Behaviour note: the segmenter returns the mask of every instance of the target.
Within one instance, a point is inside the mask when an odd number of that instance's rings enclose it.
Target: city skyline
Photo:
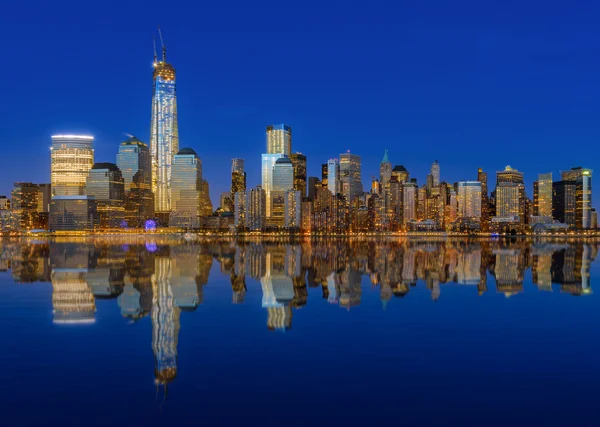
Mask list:
[[[588,67],[579,66],[589,60],[581,57],[591,42],[581,43],[579,34],[570,34],[557,48],[559,53],[575,49],[578,79],[558,68],[542,82],[533,77],[562,62],[559,58],[522,55],[546,52],[549,47],[516,22],[513,39],[489,39],[489,33],[502,35],[501,28],[485,11],[478,11],[488,25],[487,33],[468,22],[477,39],[492,45],[469,54],[463,46],[473,46],[462,29],[452,24],[443,36],[455,42],[458,64],[427,40],[406,38],[394,30],[387,39],[376,31],[366,43],[389,46],[398,41],[405,52],[406,62],[414,65],[392,81],[382,59],[374,64],[381,80],[375,83],[373,72],[362,68],[347,73],[360,104],[349,103],[329,74],[348,65],[350,44],[327,60],[319,79],[301,67],[295,83],[270,71],[259,80],[253,71],[233,71],[227,56],[236,45],[247,43],[239,34],[230,34],[224,41],[199,39],[200,33],[184,32],[174,24],[174,15],[168,13],[159,20],[168,35],[170,60],[178,67],[178,103],[181,145],[193,148],[206,164],[205,176],[210,180],[213,200],[228,187],[228,165],[232,157],[246,158],[249,188],[260,181],[260,170],[253,159],[262,152],[264,126],[269,123],[289,123],[294,129],[294,148],[308,156],[308,176],[319,176],[320,163],[348,149],[362,157],[364,185],[377,174],[382,152],[387,147],[393,164],[404,164],[421,183],[435,158],[440,162],[443,178],[450,182],[476,178],[464,175],[464,170],[481,168],[490,173],[509,163],[524,172],[528,196],[538,173],[553,172],[557,177],[562,167],[581,165],[594,169],[596,164],[585,164],[580,153],[565,152],[560,160],[548,153],[570,139],[589,146],[598,139],[592,120],[597,114]],[[66,132],[94,134],[97,161],[114,162],[114,146],[122,140],[122,132],[130,132],[150,145],[148,112],[151,34],[156,31],[156,19],[132,33],[119,28],[109,36],[119,40],[106,50],[97,43],[109,33],[103,26],[80,29],[91,46],[70,62],[72,67],[57,67],[69,84],[58,84],[52,66],[59,59],[42,57],[50,71],[40,97],[30,100],[33,111],[47,107],[51,94],[60,89],[63,96],[53,107],[52,113],[25,125],[29,118],[9,87],[6,104],[15,106],[6,114],[6,122],[15,124],[0,131],[0,139],[9,146],[8,153],[15,160],[4,169],[0,183],[0,194],[8,195],[14,181],[44,182],[50,168],[44,152],[49,135]],[[293,16],[289,62],[306,59],[304,47],[315,47],[313,40],[302,41],[301,24],[322,18],[296,12]],[[94,57],[95,61],[127,64],[117,82],[114,77],[96,78],[100,71],[84,65]],[[56,28],[49,36],[67,53],[79,50],[72,28]],[[27,49],[30,38],[8,46],[17,73],[29,63],[17,49]],[[288,96],[278,104],[268,105],[275,97],[262,89],[268,85],[286,87]],[[417,9],[408,14],[416,20],[404,30],[418,35],[418,24],[423,25],[423,11]],[[469,83],[463,97],[458,97],[454,87],[461,87],[474,72],[490,78]],[[197,42],[214,57],[198,69],[197,64],[203,54],[190,48]],[[273,38],[273,31],[263,36],[254,35],[253,53]],[[589,23],[581,11],[575,16],[563,17],[572,25]],[[481,144],[505,147],[491,156],[481,150]],[[523,79],[514,76],[515,58],[524,63]],[[31,146],[26,159],[13,149],[26,143]],[[310,49],[316,60],[326,58],[327,49]],[[415,92],[426,83],[434,86],[418,100]],[[319,30],[325,43],[333,41],[333,30]],[[302,98],[303,88],[314,84],[309,103]],[[224,15],[217,7],[216,22],[207,26],[208,35]],[[383,18],[382,10],[371,10],[365,18]],[[475,95],[477,89],[483,89],[494,105]],[[441,60],[441,71],[453,71],[447,77],[430,66]],[[356,40],[356,32],[342,27],[349,40]],[[504,60],[508,63],[494,71],[488,66]],[[418,51],[431,47],[429,61]],[[483,69],[467,67],[480,58]],[[97,92],[112,92],[110,109],[106,97]],[[118,24],[122,18],[107,17],[108,24]],[[347,19],[356,19],[357,11],[349,10]],[[398,104],[394,106],[384,100],[394,96]],[[39,90],[39,83],[31,82],[31,90]],[[366,95],[364,90],[373,85],[375,90]],[[383,28],[390,28],[391,22],[384,19]],[[533,15],[534,7],[520,12]],[[417,72],[429,70],[422,78]],[[32,169],[32,177],[22,175]],[[200,88],[208,93],[199,97]],[[404,92],[409,84],[416,88]],[[543,170],[533,168],[541,162]],[[461,111],[462,118],[451,112]],[[428,144],[433,150],[423,151]],[[92,104],[85,99],[95,97]],[[355,54],[366,55],[359,49]]]

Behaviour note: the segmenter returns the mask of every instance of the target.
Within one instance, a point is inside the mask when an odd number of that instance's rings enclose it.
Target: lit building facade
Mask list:
[[[238,192],[246,192],[246,175],[244,167],[244,159],[240,158],[232,158],[231,177],[231,193],[232,197]]]
[[[41,205],[41,194],[38,185],[27,182],[15,182],[12,191],[12,211],[18,219],[19,227],[22,230],[30,230],[39,228],[39,216]]]
[[[482,183],[478,181],[463,181],[457,183],[458,218],[461,219],[474,220],[479,221],[481,218]]]
[[[364,191],[361,178],[361,157],[357,155],[349,153],[341,153],[339,157],[340,169],[340,174],[341,192],[344,196],[348,204],[352,204],[354,200],[363,195]]]
[[[246,199],[245,204],[246,212],[245,216],[246,228],[251,231],[259,231],[266,227],[266,210],[267,206],[266,197],[266,191],[260,186],[258,186],[254,189],[248,190],[246,193]]]
[[[430,175],[432,176],[433,183],[433,187],[438,187],[440,183],[440,166],[438,162],[438,160],[435,160],[431,167],[430,171]]]
[[[506,166],[504,170],[497,172],[497,179],[496,186],[504,183],[509,184],[517,184],[519,196],[518,203],[518,213],[514,216],[518,216],[521,223],[526,223],[528,219],[526,214],[527,208],[527,200],[525,192],[524,179],[523,173],[515,169],[510,166]],[[498,189],[496,189],[496,205],[498,202]],[[496,207],[496,214],[498,217],[498,207]],[[504,211],[508,208],[500,208]]]
[[[129,192],[133,184],[137,188],[144,188],[151,189],[151,165],[150,152],[147,144],[133,136],[120,144],[119,150],[117,156],[117,166],[121,172],[124,182],[124,188],[125,192]],[[136,182],[134,183],[134,176]]]
[[[11,206],[10,199],[5,196],[0,196],[0,210],[10,210],[11,208]]]
[[[331,194],[335,195],[341,192],[340,183],[340,167],[338,159],[329,159],[327,165],[327,188],[331,193]]]
[[[162,52],[162,59],[154,58],[152,110],[150,138],[151,172],[152,187],[155,197],[155,211],[164,215],[171,210],[171,171],[174,155],[179,152],[179,143],[176,88],[176,75],[174,67],[166,61],[166,49],[163,45]]]
[[[265,192],[267,199],[267,217],[271,216],[270,215],[270,206],[271,192],[273,188],[273,169],[277,160],[281,158],[286,157],[284,154],[262,154],[262,163],[261,168],[262,182],[262,188]]]
[[[408,182],[410,177],[408,170],[402,165],[396,165],[392,170],[391,179],[394,180],[394,179],[399,182],[402,183]]]
[[[516,217],[520,216],[520,185],[513,182],[501,182],[496,187],[496,217],[503,218]]]
[[[552,173],[546,173],[544,174],[539,174],[538,179],[534,184],[533,216],[552,217],[552,186],[553,182],[552,177]]]
[[[576,227],[580,229],[587,229],[591,228],[592,222],[592,170],[579,167],[575,167],[567,171],[561,171],[561,176],[563,181],[571,182],[576,184]]]
[[[553,211],[552,215],[554,219],[571,227],[577,227],[577,184],[573,181],[564,181],[553,182]]]
[[[388,155],[388,151],[389,150],[385,149],[383,158],[380,164],[380,183],[382,188],[385,189],[388,183],[390,182],[392,174],[392,165],[389,159]]]
[[[112,163],[96,163],[88,173],[87,184],[87,192],[89,197],[93,197],[96,205],[100,223],[99,224],[100,228],[117,228],[122,226],[125,216],[124,197],[125,199],[124,182],[123,177],[118,167]]]
[[[82,135],[52,135],[51,160],[51,183],[52,197],[63,196],[86,196],[86,188],[87,176],[94,163],[93,137]]]
[[[94,163],[93,136],[64,134],[52,136],[51,159],[51,195],[49,219],[49,229],[56,231],[69,231],[88,230],[96,228],[99,223],[95,201],[87,195],[86,187],[88,174]]]
[[[301,197],[306,197],[307,191],[307,177],[306,173],[307,165],[307,160],[306,156],[300,153],[294,153],[289,156],[292,162],[294,173],[294,190],[301,192]]]
[[[202,188],[202,166],[201,161],[194,150],[190,148],[183,148],[174,156],[172,170],[172,209],[170,215],[169,222],[169,226],[189,228],[199,228],[200,224],[199,220]]]
[[[403,222],[406,226],[407,221],[417,220],[417,203],[418,187],[415,182],[406,182],[402,184],[403,190]]]
[[[266,154],[284,154],[288,156],[291,156],[292,136],[292,131],[291,126],[283,124],[278,124],[274,125],[268,125],[266,129]]]
[[[285,191],[284,214],[284,227],[289,228],[300,228],[302,218],[301,214],[302,204],[302,200],[301,191],[291,190],[286,192]]]

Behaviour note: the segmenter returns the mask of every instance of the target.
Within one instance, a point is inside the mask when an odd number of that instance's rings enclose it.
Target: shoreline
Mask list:
[[[178,238],[185,241],[212,240],[250,240],[255,241],[266,240],[309,240],[332,239],[348,239],[352,240],[361,239],[369,240],[374,239],[398,240],[411,239],[480,239],[484,240],[525,239],[593,239],[600,238],[600,230],[585,232],[557,233],[532,233],[509,235],[511,234],[445,232],[382,232],[337,234],[333,233],[283,233],[271,232],[215,233],[168,231],[163,232],[159,231],[151,232],[140,230],[123,232],[34,232],[0,235],[0,239],[41,238],[121,238],[125,237],[154,238]]]

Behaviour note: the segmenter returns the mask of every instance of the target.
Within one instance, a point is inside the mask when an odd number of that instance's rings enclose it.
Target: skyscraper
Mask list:
[[[328,163],[324,163],[321,167],[321,184],[324,189],[328,188]]]
[[[284,154],[290,157],[291,153],[292,135],[292,130],[289,125],[281,124],[275,125],[268,125],[266,129],[266,154]]]
[[[327,165],[327,189],[334,195],[341,193],[340,182],[340,167],[338,159],[329,159]]]
[[[402,184],[403,188],[403,222],[405,225],[409,221],[417,219],[417,203],[418,187],[416,182],[406,182]]]
[[[38,185],[27,182],[15,182],[12,191],[12,210],[18,219],[20,228],[22,230],[30,230],[39,227],[39,212],[42,204],[40,203],[41,195]]]
[[[407,169],[402,165],[396,165],[392,170],[392,179],[394,179],[401,183],[404,183],[409,181],[409,173]]]
[[[86,195],[86,186],[87,176],[94,163],[94,151],[92,147],[93,140],[93,136],[77,135],[52,135],[51,160],[51,183],[52,197],[63,196],[82,196]]]
[[[87,176],[94,163],[93,136],[66,134],[52,136],[51,159],[51,192],[52,196],[50,204],[49,227],[52,231],[93,229],[97,224],[98,220],[94,199],[88,197],[86,191]]]
[[[166,61],[166,47],[162,44],[162,60],[158,59],[155,51],[154,60],[152,110],[150,137],[150,146],[152,175],[152,189],[155,195],[155,211],[164,218],[171,209],[171,169],[174,155],[179,152],[179,141],[177,112],[175,68]]]
[[[137,183],[137,188],[151,188],[151,169],[150,152],[148,146],[143,142],[134,136],[132,136],[120,144],[119,150],[117,156],[117,166],[121,172],[124,182],[124,192],[130,191],[135,176]]]
[[[576,200],[577,185],[575,182],[561,180],[563,181],[553,182],[553,197],[552,206],[553,210],[552,215],[554,219],[571,227],[577,227],[576,214],[577,205]]]
[[[120,170],[114,163],[96,163],[88,173],[87,184],[87,190],[88,196],[93,197],[96,203],[98,213],[100,220],[100,228],[115,228],[120,227],[125,218],[124,201],[124,180]]]
[[[363,195],[364,191],[361,178],[361,160],[360,156],[348,152],[340,154],[339,158],[340,166],[340,173],[341,193],[345,196],[347,204],[351,204],[355,199]]]
[[[592,170],[579,167],[575,167],[567,171],[561,171],[562,180],[575,183],[576,187],[576,227],[582,229],[587,229],[591,228],[592,194]]]
[[[552,173],[538,174],[538,181],[534,182],[533,216],[552,217]]]
[[[392,174],[392,165],[388,157],[388,151],[389,150],[385,149],[383,158],[380,164],[380,183],[382,188],[385,189],[391,178]]]
[[[246,192],[246,174],[244,168],[244,159],[240,158],[232,158],[231,177],[231,195],[234,199],[237,192]]]
[[[528,219],[526,213],[527,200],[526,198],[524,182],[523,173],[506,165],[506,168],[502,171],[497,171],[497,180],[496,184],[497,186],[502,183],[513,183],[517,185],[519,194],[518,205],[518,215],[521,223],[527,223]],[[505,208],[501,208],[502,211],[509,212]],[[496,204],[498,197],[496,193]],[[496,208],[496,213],[498,213],[498,208]]]
[[[501,218],[506,218],[520,216],[520,184],[513,182],[500,182],[496,188],[496,217]]]
[[[285,154],[262,154],[262,165],[261,169],[262,177],[262,188],[265,192],[267,200],[267,211],[266,213],[267,217],[270,217],[270,201],[271,193],[273,185],[273,169],[277,160],[281,158],[286,157]]]
[[[294,184],[294,171],[292,162],[289,157],[285,156],[277,160],[273,168],[272,179],[272,186],[269,199],[267,202],[271,202],[270,212],[268,220],[269,225],[281,227],[285,224],[285,193],[293,190]]]
[[[246,193],[245,208],[245,218],[246,228],[251,231],[261,231],[266,225],[266,192],[258,185],[255,189],[248,190]]]
[[[197,228],[201,225],[199,224],[202,189],[202,166],[201,161],[194,150],[190,148],[183,148],[174,156],[172,171],[172,210],[170,216],[169,225],[172,226],[188,228]]]
[[[433,177],[433,186],[435,187],[439,186],[440,180],[440,167],[438,161],[439,160],[435,160],[431,167],[430,173]]]
[[[482,183],[478,181],[463,181],[458,183],[457,187],[458,217],[461,219],[474,220],[479,221],[481,218],[481,203]]]
[[[292,162],[294,173],[294,190],[301,192],[301,197],[306,197],[307,191],[307,177],[306,172],[307,164],[307,160],[306,156],[300,153],[294,153],[289,156]]]

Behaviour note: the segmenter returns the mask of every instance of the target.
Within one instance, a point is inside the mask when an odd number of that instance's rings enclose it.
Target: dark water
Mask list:
[[[600,386],[600,304],[592,289],[600,274],[597,242],[499,241],[336,241],[295,244],[222,243],[182,244],[176,242],[113,239],[70,242],[0,241],[0,425],[237,425],[285,426],[330,425],[599,425],[597,405]]]

